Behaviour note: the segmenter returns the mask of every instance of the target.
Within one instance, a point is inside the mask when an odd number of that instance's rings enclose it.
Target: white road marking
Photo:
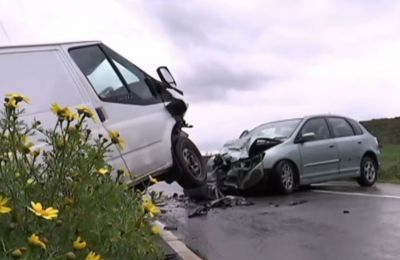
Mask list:
[[[335,194],[340,195],[359,196],[366,197],[381,198],[396,199],[400,199],[400,196],[393,195],[375,194],[362,193],[352,192],[341,192],[337,191],[319,190],[312,190],[313,192],[320,193]]]

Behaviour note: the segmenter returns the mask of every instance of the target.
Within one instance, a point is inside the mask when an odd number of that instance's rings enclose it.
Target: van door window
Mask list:
[[[123,77],[132,96],[138,101],[145,104],[148,103],[156,103],[161,101],[160,97],[155,94],[155,90],[151,89],[145,82],[145,78],[148,77],[145,73],[129,61],[111,49],[104,45],[101,45],[101,47],[112,61]]]
[[[90,46],[82,48],[74,49],[70,51],[70,55],[87,78],[93,87],[100,98],[104,100],[112,99],[116,97],[124,95],[128,95],[128,89],[126,88],[101,49],[97,46]]]
[[[145,105],[153,104],[162,102],[160,96],[156,95],[155,91],[149,88],[145,81],[147,75],[127,60],[109,48],[103,45],[95,45],[91,46],[70,49],[70,55],[87,78],[99,96],[102,100],[112,102]]]

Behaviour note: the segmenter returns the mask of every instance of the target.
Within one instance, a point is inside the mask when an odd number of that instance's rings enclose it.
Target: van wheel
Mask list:
[[[294,190],[296,186],[296,170],[292,163],[288,161],[284,160],[283,160],[279,162],[278,162],[274,169],[276,184],[278,191],[279,192],[283,194],[288,194],[294,191]]]
[[[377,168],[376,163],[374,159],[368,156],[367,156],[362,159],[360,167],[360,177],[356,179],[360,186],[368,187],[373,185],[376,182],[377,178]]]
[[[174,153],[174,175],[176,176],[176,180],[183,188],[188,189],[196,188],[201,186],[205,184],[207,175],[205,164],[203,159],[199,151],[195,145],[191,140],[186,137],[178,137],[173,147]]]

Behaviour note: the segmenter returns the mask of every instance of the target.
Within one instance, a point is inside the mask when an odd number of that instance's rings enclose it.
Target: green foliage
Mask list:
[[[382,165],[379,174],[379,182],[385,182],[400,183],[400,117],[393,118],[375,119],[367,121],[361,122],[365,128],[375,136],[377,137],[379,141],[383,146],[381,149],[382,156],[381,159]]]
[[[400,116],[395,118],[375,119],[367,121],[361,122],[361,124],[370,132],[379,139],[380,143],[385,144],[400,144]]]
[[[122,171],[118,171],[117,177],[113,180],[110,175],[111,167],[104,159],[113,143],[101,136],[93,137],[85,122],[92,114],[81,112],[77,114],[69,109],[57,106],[53,111],[58,117],[58,122],[54,129],[48,130],[42,129],[38,121],[29,126],[19,119],[21,112],[18,108],[18,102],[26,101],[16,95],[6,99],[5,108],[0,119],[0,196],[10,199],[3,206],[11,208],[11,212],[1,213],[1,197],[0,201],[0,259],[74,259],[84,259],[92,251],[106,259],[162,259],[161,249],[154,243],[151,227],[146,221],[148,217],[143,207],[141,195],[120,182]],[[43,151],[34,149],[28,138],[34,135],[39,136],[42,143],[46,144]],[[79,235],[86,243],[84,249],[74,249],[73,243]],[[28,238],[35,233],[42,244],[29,243]],[[42,204],[43,210],[36,210],[31,202]]]
[[[384,145],[382,149],[381,148],[382,155],[381,159],[382,164],[381,169],[379,173],[379,179],[377,179],[381,182],[385,182],[400,183],[400,145]]]

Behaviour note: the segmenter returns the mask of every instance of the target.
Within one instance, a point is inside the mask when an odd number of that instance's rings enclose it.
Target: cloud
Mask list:
[[[115,0],[60,1],[42,0],[33,1],[28,0],[12,1],[0,0],[0,21],[4,27],[0,32],[0,44],[44,42],[75,40],[100,39],[154,76],[158,65],[168,65],[189,102],[188,121],[195,126],[189,133],[202,150],[216,150],[227,140],[237,137],[242,131],[268,121],[320,113],[344,114],[359,120],[399,115],[400,49],[400,3],[394,0],[374,1],[370,0],[278,1],[249,0],[245,1],[219,0],[163,1]]]

